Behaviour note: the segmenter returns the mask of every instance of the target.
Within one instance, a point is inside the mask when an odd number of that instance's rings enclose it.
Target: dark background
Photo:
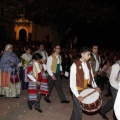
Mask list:
[[[59,42],[63,45],[61,46],[66,47],[69,41],[73,41],[74,36],[78,36],[78,41],[77,45],[80,46],[85,45],[89,46],[94,43],[98,43],[100,47],[113,48],[119,48],[120,34],[120,12],[119,1],[111,0],[1,0],[0,4],[1,12],[0,18],[4,17],[7,19],[11,19],[15,20],[15,19],[24,17],[25,18],[34,22],[32,23],[38,24],[42,26],[45,26],[49,25],[54,26],[54,27],[58,34]]]

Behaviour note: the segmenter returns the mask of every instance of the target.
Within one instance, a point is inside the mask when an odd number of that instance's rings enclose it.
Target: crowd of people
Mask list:
[[[28,89],[28,101],[27,103],[30,110],[32,110],[33,105],[38,112],[44,112],[40,108],[41,95],[44,95],[44,99],[47,103],[51,103],[50,97],[54,84],[57,89],[58,95],[61,103],[69,103],[70,101],[66,99],[64,92],[62,89],[62,85],[61,80],[63,77],[70,80],[70,88],[73,100],[73,111],[71,116],[71,120],[82,120],[82,108],[79,103],[79,102],[84,100],[84,98],[80,96],[80,92],[90,87],[92,87],[99,92],[104,90],[106,84],[108,88],[106,92],[105,97],[111,96],[111,99],[103,106],[101,108],[99,114],[106,120],[110,120],[106,115],[106,113],[113,109],[113,120],[120,120],[118,112],[117,114],[120,104],[118,100],[120,95],[117,95],[119,89],[120,73],[120,49],[110,49],[106,48],[106,49],[101,48],[96,44],[92,45],[91,48],[85,46],[81,47],[79,52],[77,49],[63,48],[58,44],[51,46],[51,44],[47,45],[43,42],[26,42],[22,43],[18,41],[11,41],[9,45],[4,42],[0,45],[0,96],[3,97],[15,98],[19,98],[23,91],[21,90]]]

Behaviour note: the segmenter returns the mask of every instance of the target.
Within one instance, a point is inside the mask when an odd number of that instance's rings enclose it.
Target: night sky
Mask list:
[[[76,31],[76,33],[79,39],[79,43],[83,45],[87,45],[89,46],[94,43],[96,43],[102,48],[106,47],[107,48],[120,48],[120,43],[119,45],[120,39],[120,27],[118,26],[103,26],[97,27],[94,25],[86,25],[88,26],[84,26],[84,28],[79,27],[75,27]]]
[[[102,47],[110,47],[114,48],[118,47],[119,49],[120,33],[120,8],[118,2],[119,1],[107,0],[9,0],[11,1],[6,0],[2,0],[0,4],[0,6],[3,10],[5,8],[6,12],[5,17],[10,18],[17,19],[15,18],[19,18],[22,13],[26,19],[31,20],[35,23],[44,26],[51,25],[55,26],[57,33],[62,36],[64,37],[59,41],[64,40],[68,41],[75,37],[76,36],[78,37],[78,41],[80,45],[90,45],[95,42],[96,43],[97,43]],[[66,42],[65,46],[68,43]]]

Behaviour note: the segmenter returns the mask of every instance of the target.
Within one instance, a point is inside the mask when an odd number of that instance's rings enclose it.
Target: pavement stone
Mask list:
[[[40,113],[33,109],[34,110],[29,110],[27,104],[27,90],[23,90],[21,96],[20,94],[20,98],[10,98],[0,97],[0,120],[70,120],[70,118],[72,111],[73,107],[71,94],[69,86],[69,80],[65,79],[62,79],[63,90],[67,100],[70,100],[70,103],[66,104],[61,104],[60,100],[57,93],[56,89],[54,86],[52,93],[50,97],[51,103],[46,103],[44,100],[44,96],[42,96],[41,101],[41,108],[43,111],[43,113]],[[83,112],[83,120],[103,120],[101,116],[100,116],[98,112],[94,114],[87,114]],[[102,100],[102,106],[111,98],[109,97],[105,98],[104,95],[106,92],[107,86],[105,86],[105,89],[101,92]],[[106,114],[109,119],[109,120],[113,120],[112,117],[113,113],[113,109]]]

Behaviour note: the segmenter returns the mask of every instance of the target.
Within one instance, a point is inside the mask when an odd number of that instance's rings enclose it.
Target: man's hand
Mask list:
[[[95,90],[99,92],[101,92],[100,88],[98,87],[96,87]]]
[[[41,83],[38,81],[36,81],[36,84],[40,86]]]
[[[56,80],[56,78],[53,74],[53,76],[51,76],[53,80]]]
[[[42,60],[42,63],[46,64],[47,63],[47,59],[43,60],[42,58],[41,62]]]
[[[80,96],[76,98],[80,101],[83,101],[84,99],[85,98]]]
[[[62,76],[64,74],[62,70],[61,73]]]

